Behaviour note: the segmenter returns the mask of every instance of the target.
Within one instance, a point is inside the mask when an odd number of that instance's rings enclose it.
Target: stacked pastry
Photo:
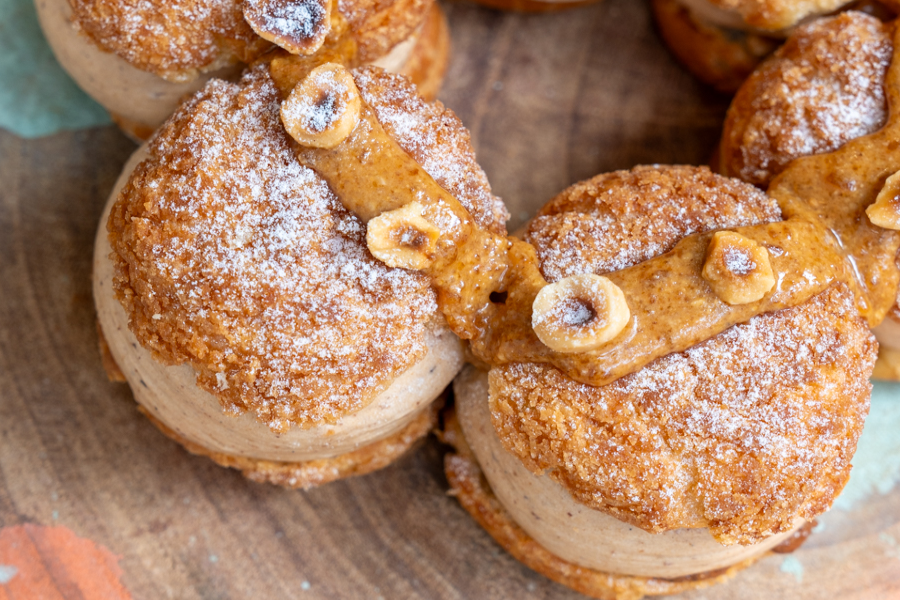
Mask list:
[[[437,310],[434,293],[423,275],[381,265],[366,250],[364,225],[341,206],[327,182],[299,160],[280,120],[281,95],[269,64],[251,68],[237,84],[214,79],[181,108],[127,167],[111,199],[96,240],[94,289],[100,325],[115,364],[129,382],[142,409],[165,432],[192,451],[237,468],[254,479],[305,487],[385,466],[430,430],[434,420],[433,403],[462,365],[462,347]],[[313,71],[330,82],[318,102],[314,124],[322,126],[343,85],[353,84],[403,153],[460,199],[483,227],[502,235],[505,212],[473,158],[466,132],[452,112],[421,100],[407,80],[373,67],[343,73],[344,80],[329,78],[328,71]]]
[[[463,506],[510,552],[531,567],[590,596],[621,599],[673,592],[718,582],[773,550],[792,550],[843,488],[867,410],[877,344],[870,331],[894,309],[900,272],[895,260],[900,243],[900,151],[892,109],[900,99],[893,28],[853,12],[800,29],[736,97],[721,151],[727,172],[761,177],[746,182],[694,167],[643,167],[596,177],[560,193],[529,225],[523,241],[505,235],[506,213],[474,159],[467,133],[452,113],[420,99],[407,80],[373,67],[346,69],[347,61],[312,60],[299,49],[270,53],[234,83],[213,79],[183,105],[125,170],[97,235],[94,292],[111,363],[129,381],[142,408],[161,429],[191,450],[262,481],[304,488],[390,464],[434,423],[434,400],[463,365],[463,339],[473,363],[455,382],[456,405],[445,417],[444,438],[457,450],[446,458],[448,480]]]
[[[470,368],[456,384],[456,410],[447,417],[445,437],[458,451],[447,459],[448,479],[461,504],[506,548],[531,567],[582,592],[602,598],[630,598],[703,586],[728,576],[774,548],[791,549],[843,488],[868,406],[876,343],[868,328],[881,322],[894,304],[900,273],[895,260],[900,241],[895,174],[900,168],[896,118],[880,131],[849,141],[833,151],[790,162],[764,194],[749,184],[691,167],[654,167],[602,176],[569,189],[552,201],[530,225],[525,241],[501,237],[477,224],[454,197],[393,150],[373,159],[360,152],[360,142],[388,144],[371,115],[348,99],[332,121],[341,125],[323,143],[307,111],[285,113],[286,125],[306,162],[329,182],[344,205],[367,222],[367,245],[374,256],[389,265],[419,271],[431,277],[441,309],[454,332],[466,340],[482,372]],[[900,98],[896,76],[888,73],[884,93],[894,105]],[[297,98],[320,96],[317,85],[300,83]],[[828,49],[827,40],[808,49],[816,57]],[[380,188],[391,193],[359,193]]]
[[[200,89],[211,77],[237,78],[244,66],[276,47],[309,58],[310,68],[328,61],[357,66],[372,63],[413,78],[423,96],[433,99],[439,88],[447,62],[449,38],[444,15],[434,0],[392,0],[376,3],[363,0],[191,0],[134,2],[127,0],[36,0],[41,25],[60,63],[87,93],[104,106],[127,133],[144,140],[169,116],[186,96]]]

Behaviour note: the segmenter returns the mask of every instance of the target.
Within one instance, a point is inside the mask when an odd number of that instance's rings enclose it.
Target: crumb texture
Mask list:
[[[134,66],[173,81],[191,80],[201,71],[211,70],[238,61],[248,62],[271,45],[258,37],[244,20],[241,2],[234,0],[172,0],[165,2],[150,0],[131,1],[119,0],[70,0],[75,24],[104,50],[116,54]]]
[[[774,55],[762,64],[740,89],[729,110],[722,140],[722,157],[724,172],[765,188],[794,158],[834,151],[849,140],[875,132],[884,125],[887,115],[884,83],[893,50],[887,27],[875,18],[858,12],[848,12],[836,17],[820,20],[798,29]]]
[[[427,331],[438,317],[435,299],[427,278],[417,273],[384,267],[366,249],[364,225],[346,210],[321,178],[298,162],[279,117],[279,97],[264,65],[250,70],[238,85],[214,80],[184,105],[160,132],[151,145],[151,158],[140,164],[114,206],[108,225],[116,270],[114,287],[130,318],[130,326],[140,342],[167,364],[187,362],[198,372],[198,383],[235,413],[252,410],[275,431],[335,421],[365,406],[398,375],[425,355]],[[485,214],[492,214],[495,198],[466,179],[454,184],[458,167],[441,160],[463,150],[463,142],[449,134],[450,148],[443,137],[426,142],[408,133],[431,160],[422,166],[440,181],[462,186],[473,202],[490,202]],[[369,91],[369,98],[378,102],[380,91]],[[406,120],[425,120],[428,114]]]
[[[455,114],[439,102],[427,103],[416,93],[414,85],[405,76],[388,73],[376,67],[364,67],[353,71],[355,81],[364,100],[375,110],[378,119],[388,134],[443,188],[456,198],[480,225],[500,235],[506,235],[505,223],[509,216],[503,202],[492,194],[486,175],[476,161],[469,133]]]
[[[714,229],[730,228],[780,220],[781,213],[775,201],[750,185],[714,174],[705,167],[656,167],[648,166],[601,175],[571,186],[549,202],[529,224],[525,239],[535,246],[544,277],[551,283],[570,276],[589,273],[602,274],[623,269],[666,252],[685,236]]]
[[[849,478],[850,463],[869,405],[869,381],[877,346],[845,287],[838,284],[798,307],[755,317],[683,352],[660,358],[643,369],[606,386],[594,387],[573,381],[549,365],[513,363],[490,371],[491,417],[502,442],[534,472],[546,472],[582,503],[653,532],[689,527],[708,527],[719,542],[750,544],[794,527],[796,519],[811,519],[828,508]],[[549,204],[528,230],[550,280],[585,271],[599,274],[626,267],[666,251],[682,237],[694,232],[778,220],[778,206],[752,186],[716,176],[701,168],[645,167],[598,177],[570,188]]]
[[[189,81],[202,72],[209,71],[238,62],[249,63],[271,48],[270,43],[256,34],[244,18],[245,0],[68,0],[73,10],[73,22],[105,51],[115,53],[135,67],[172,81]],[[350,33],[358,47],[358,65],[371,62],[381,57],[397,44],[413,34],[422,22],[434,0],[339,0],[334,4],[349,25]],[[315,26],[322,18],[321,6],[308,0],[247,0],[247,6],[266,29],[287,39],[302,40],[313,37]],[[270,10],[271,14],[259,14],[262,9]]]

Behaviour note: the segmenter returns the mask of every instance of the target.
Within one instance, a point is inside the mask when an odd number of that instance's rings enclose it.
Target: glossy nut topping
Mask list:
[[[626,326],[630,318],[630,313],[622,290],[605,277],[592,274],[582,274],[568,277],[542,288],[535,298],[532,311],[532,325],[535,333],[542,342],[553,350],[564,353],[589,351],[597,348],[616,337]]]
[[[383,213],[368,222],[366,239],[369,250],[376,258],[391,267],[418,270],[424,269],[431,265],[441,231],[423,217],[424,206],[417,202],[411,202],[403,207]]]
[[[736,233],[728,231],[721,231],[712,235],[702,273],[703,278],[707,281],[719,298],[730,305],[744,304],[761,300],[774,286],[776,281],[770,262],[767,249],[755,241]]]
[[[317,67],[299,84],[293,90],[281,108],[281,118],[288,133],[301,145],[310,147],[329,149],[335,147],[346,139],[356,126],[359,120],[361,101],[358,89],[352,77],[345,68],[333,62]]]
[[[865,210],[872,224],[882,228],[894,230],[900,230],[900,172],[898,172],[887,178],[884,186],[876,197],[876,201]]]

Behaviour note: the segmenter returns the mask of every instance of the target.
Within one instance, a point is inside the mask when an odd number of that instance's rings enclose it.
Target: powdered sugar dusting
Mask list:
[[[328,29],[328,15],[325,2],[321,0],[244,0],[244,13],[256,31],[291,51],[296,45],[301,47],[315,39],[324,39]]]
[[[425,276],[383,266],[366,251],[364,225],[345,210],[323,180],[297,162],[280,121],[278,96],[264,66],[249,71],[239,85],[213,80],[172,118],[152,145],[152,159],[141,164],[114,209],[109,223],[117,267],[115,287],[131,317],[131,326],[140,341],[168,362],[189,362],[198,372],[198,383],[235,412],[252,409],[274,430],[333,421],[364,406],[397,375],[425,355],[425,333],[437,311],[434,295]]]
[[[257,37],[243,19],[239,3],[234,0],[169,0],[165,2],[150,0],[119,1],[97,0],[70,0],[75,23],[95,40],[103,50],[115,53],[136,67],[175,81],[192,79],[199,70],[217,68],[233,60],[246,60],[269,45]]]
[[[832,288],[801,307],[759,316],[683,353],[669,355],[606,387],[593,387],[575,382],[548,365],[514,364],[491,370],[491,402],[494,423],[505,445],[536,470],[546,470],[582,502],[654,532],[691,526],[709,526],[714,536],[723,543],[754,543],[769,535],[790,529],[796,518],[810,519],[828,508],[847,480],[852,456],[867,412],[870,389],[868,379],[877,349],[865,324],[857,316],[848,289]]]
[[[346,98],[350,93],[344,83],[337,78],[336,71],[328,69],[320,69],[310,74],[306,84],[321,92],[319,96],[314,98],[310,96],[292,96],[292,101],[286,102],[282,105],[283,117],[287,122],[299,123],[303,130],[319,133],[325,130],[336,121],[342,111],[339,105],[342,98]]]
[[[375,67],[363,67],[352,72],[362,97],[375,111],[379,121],[390,136],[442,187],[462,203],[478,224],[498,233],[505,234],[505,222],[509,216],[501,200],[492,194],[486,175],[477,163],[470,142],[469,134],[456,116],[439,102],[425,103],[415,91],[415,87],[403,76],[387,73]]]
[[[749,185],[713,174],[707,168],[687,167],[639,167],[632,170],[602,175],[573,186],[552,200],[529,225],[525,239],[535,246],[544,276],[552,283],[568,276],[589,273],[602,274],[623,269],[668,251],[686,235],[716,229],[723,229],[779,220],[780,212],[775,201]]]
[[[723,153],[728,171],[753,184],[765,186],[795,158],[832,151],[852,139],[874,132],[882,127],[887,117],[884,81],[892,53],[892,45],[885,25],[873,17],[857,12],[848,12],[836,17],[818,20],[797,30],[783,47],[751,76],[738,93],[730,109],[723,139]]]

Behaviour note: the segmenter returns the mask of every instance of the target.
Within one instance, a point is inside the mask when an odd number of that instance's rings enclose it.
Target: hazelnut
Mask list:
[[[894,230],[900,230],[900,172],[898,172],[887,178],[883,187],[877,196],[875,202],[866,209],[866,213],[873,224],[882,228]]]
[[[542,288],[533,302],[532,327],[539,340],[553,350],[562,353],[571,353],[591,351],[600,347],[614,338],[624,329],[630,318],[630,312],[622,290],[607,278],[592,274],[570,276]]]
[[[774,287],[776,280],[772,270],[767,249],[753,240],[734,232],[722,231],[714,234],[708,248],[702,275],[718,297],[729,305],[744,304],[760,300]]]
[[[281,119],[288,133],[301,145],[311,147],[328,149],[333,148],[345,140],[351,133],[359,122],[361,107],[361,100],[358,89],[350,73],[342,66],[335,63],[327,63],[316,68],[303,80],[295,86],[281,107]]]
[[[244,18],[258,36],[283,48],[292,54],[308,56],[313,54],[321,48],[330,30],[332,0],[305,0],[301,2],[296,0],[245,0],[243,10]]]
[[[382,213],[368,222],[366,239],[369,250],[379,260],[390,267],[423,270],[431,265],[440,233],[439,229],[423,218],[423,206],[418,202],[411,202],[403,207]]]

